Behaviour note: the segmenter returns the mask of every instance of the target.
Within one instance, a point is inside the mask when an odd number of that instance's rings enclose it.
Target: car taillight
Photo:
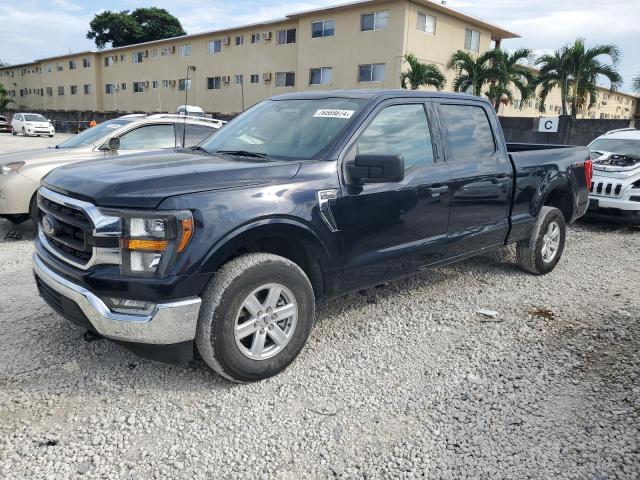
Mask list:
[[[584,165],[585,173],[586,185],[588,190],[590,189],[593,175],[593,163],[592,161],[590,158],[586,159]]]

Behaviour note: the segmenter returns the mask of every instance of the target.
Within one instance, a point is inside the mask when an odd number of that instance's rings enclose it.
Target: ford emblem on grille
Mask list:
[[[57,220],[49,215],[45,215],[42,219],[42,227],[45,234],[51,237],[55,237],[59,234],[61,229],[60,225]]]

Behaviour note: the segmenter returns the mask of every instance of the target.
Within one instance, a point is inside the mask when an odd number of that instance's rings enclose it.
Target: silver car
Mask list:
[[[188,117],[172,114],[156,114],[151,116],[137,115],[129,115],[104,122],[77,135],[52,148],[0,155],[0,217],[19,223],[36,214],[36,192],[42,178],[54,168],[76,162],[91,160],[112,158],[117,155],[130,154],[160,149],[188,148],[196,145],[219,129],[225,122],[219,120],[193,117]]]

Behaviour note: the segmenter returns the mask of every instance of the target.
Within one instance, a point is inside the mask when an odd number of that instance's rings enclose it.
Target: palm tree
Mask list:
[[[632,90],[637,93],[640,93],[640,74],[637,75],[632,81]]]
[[[500,72],[498,79],[494,80],[492,85],[486,95],[493,101],[497,113],[500,104],[505,99],[509,101],[513,100],[511,85],[520,93],[521,100],[520,109],[530,99],[534,92],[535,78],[531,70],[520,62],[531,60],[533,53],[531,49],[520,49],[510,53],[496,48],[490,52],[494,65]]]
[[[545,103],[548,94],[555,88],[559,88],[561,93],[561,111],[562,115],[567,115],[566,105],[568,94],[568,90],[569,72],[567,46],[555,51],[553,54],[547,54],[543,55],[536,60],[536,65],[540,65],[540,68],[536,84],[540,86],[540,90],[538,96],[538,108],[541,113],[546,112]]]
[[[420,62],[414,54],[409,53],[404,56],[404,60],[409,64],[410,69],[402,73],[400,77],[401,85],[403,89],[407,89],[407,84],[412,90],[416,90],[421,86],[433,86],[439,91],[443,89],[446,85],[446,80],[445,75],[441,72],[437,66]]]
[[[2,84],[0,84],[0,111],[5,110],[9,103],[15,103],[8,96],[8,92],[7,92]]]
[[[475,58],[465,51],[459,50],[450,58],[447,68],[456,70],[457,74],[453,84],[454,91],[469,92],[477,96],[481,96],[483,88],[486,83],[500,78],[501,73],[494,63],[495,56],[493,51],[489,51],[482,54]]]
[[[601,76],[609,80],[611,92],[615,90],[622,84],[622,76],[615,70],[620,56],[620,52],[617,46],[610,44],[597,45],[587,50],[583,39],[577,39],[573,45],[568,45],[553,54],[540,57],[536,63],[542,65],[538,81],[541,88],[539,95],[539,110],[544,113],[544,103],[550,90],[555,87],[560,87],[562,98],[562,113],[566,114],[566,102],[571,102],[571,115],[575,117],[579,107],[586,108],[596,100],[596,86]],[[599,57],[605,56],[611,60],[612,65],[600,62]]]

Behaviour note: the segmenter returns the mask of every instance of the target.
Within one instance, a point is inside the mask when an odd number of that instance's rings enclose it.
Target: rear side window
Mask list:
[[[496,150],[494,136],[485,110],[481,106],[463,105],[441,105],[440,108],[445,120],[449,147],[453,158],[447,159],[449,161],[477,161],[492,156]]]
[[[404,157],[405,169],[420,165],[432,164],[434,160],[432,143],[426,113],[422,104],[392,105],[381,110],[375,118],[361,135],[357,142],[357,154],[388,155],[400,155]]]
[[[191,147],[197,145],[217,130],[214,128],[202,125],[186,124],[185,141],[184,147]]]

